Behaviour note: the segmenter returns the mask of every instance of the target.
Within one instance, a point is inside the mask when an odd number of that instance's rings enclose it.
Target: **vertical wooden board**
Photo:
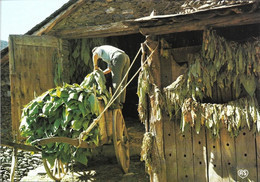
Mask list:
[[[176,143],[175,134],[176,130],[175,126],[175,122],[170,120],[168,116],[168,118],[166,117],[164,124],[164,149],[165,153],[166,169],[167,181],[172,182],[170,181],[174,182],[177,181],[177,166],[176,149]]]
[[[11,44],[9,53],[10,55],[10,67],[11,99],[12,107],[11,105],[12,115],[12,129],[15,137],[17,134],[18,140],[20,139],[19,132],[19,127],[22,108],[27,104],[34,98],[34,94],[39,95],[51,88],[55,87],[53,80],[54,80],[54,67],[52,60],[54,51],[58,50],[57,42],[57,38],[50,37],[28,36],[10,36],[10,40]]]
[[[207,148],[208,166],[208,180],[209,182],[214,181],[218,182],[223,181],[222,178],[223,175],[222,170],[221,150],[220,142],[220,138],[215,137],[214,139],[213,137],[209,130],[206,130],[207,144]]]
[[[249,131],[247,127],[244,127],[240,132],[236,139],[235,138],[236,143],[237,171],[237,180],[240,181],[249,181],[249,180],[253,181],[257,181],[257,177],[256,156],[256,148],[255,144],[256,140],[255,135],[253,131]]]
[[[193,135],[193,155],[194,161],[193,165],[194,169],[194,181],[204,182],[208,181],[207,178],[207,155],[205,131],[205,129],[204,127],[200,129],[200,133],[198,135],[194,129],[192,133]]]
[[[226,128],[221,128],[220,132],[221,140],[222,163],[223,173],[223,181],[235,182],[237,180],[236,175],[237,177],[236,164],[236,160],[235,143],[235,139],[229,135],[229,133]]]
[[[161,86],[164,87],[165,87],[171,84],[172,82],[172,68],[171,61],[168,57],[168,59],[163,57],[163,56],[160,57],[161,61],[160,59],[161,63]]]
[[[257,156],[256,154],[257,158],[256,157],[257,161],[257,173],[258,177],[257,175],[258,180],[256,181],[260,181],[260,135],[258,132],[256,135],[256,150]]]
[[[178,180],[176,181],[183,181],[187,182],[194,181],[193,162],[193,157],[192,142],[191,129],[188,125],[185,129],[185,132],[182,133],[179,128],[179,125],[176,125],[176,134],[177,154],[177,158],[178,176]]]

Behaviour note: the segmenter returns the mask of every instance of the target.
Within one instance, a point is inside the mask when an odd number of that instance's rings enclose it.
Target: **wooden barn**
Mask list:
[[[184,1],[132,0],[128,1],[116,0],[101,0],[97,1],[87,0],[71,0],[41,23],[37,25],[25,35],[11,35],[9,39],[9,54],[2,57],[1,64],[9,62],[11,98],[12,132],[14,141],[19,143],[21,139],[19,135],[19,122],[23,106],[33,99],[35,94],[39,95],[47,90],[63,83],[80,83],[93,68],[91,54],[92,48],[99,45],[110,44],[120,48],[128,54],[131,61],[138,57],[129,74],[130,79],[139,72],[139,78],[135,77],[127,88],[127,97],[123,112],[124,117],[132,118],[125,122],[127,126],[140,121],[144,124],[145,130],[142,146],[141,160],[145,161],[147,172],[150,176],[150,181],[256,181],[260,181],[260,114],[259,110],[260,94],[260,41],[260,17],[258,1]]]

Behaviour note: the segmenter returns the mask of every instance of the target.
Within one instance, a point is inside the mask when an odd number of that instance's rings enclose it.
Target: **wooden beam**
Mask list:
[[[117,36],[130,34],[139,33],[139,31],[138,26],[133,26],[129,27],[125,25],[121,22],[117,22],[109,24],[94,26],[86,26],[77,28],[60,30],[61,31],[56,30],[52,33],[51,31],[50,34],[51,34],[58,37],[66,39],[88,38],[100,37]]]
[[[258,24],[260,21],[260,14],[258,11],[257,13],[247,14],[233,15],[222,17],[217,17],[208,19],[200,20],[194,20],[186,22],[175,23],[171,24],[158,26],[154,27],[146,27],[140,28],[140,32],[144,35],[156,35],[174,33],[179,32],[192,31],[203,30],[208,27],[218,28],[219,27],[224,27],[241,25],[254,24]]]
[[[15,148],[25,151],[33,151],[37,152],[42,151],[32,146],[28,145],[14,143],[10,141],[5,140],[1,140],[1,145],[3,146],[12,147],[10,148]]]
[[[59,142],[63,143],[67,143],[74,146],[78,147],[79,145],[79,139],[74,139],[66,137],[53,137],[51,138],[47,138],[35,140],[34,142],[38,143],[40,145],[45,145],[49,143]],[[94,148],[98,147],[93,143],[91,143],[83,141],[82,142],[80,145],[80,148]]]

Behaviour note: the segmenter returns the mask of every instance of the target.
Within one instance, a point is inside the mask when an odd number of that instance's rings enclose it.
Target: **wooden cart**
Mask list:
[[[121,109],[107,109],[104,113],[100,118],[98,127],[99,127],[100,134],[101,138],[100,139],[99,146],[97,146],[93,143],[83,141],[79,144],[79,139],[75,139],[64,137],[56,137],[40,139],[36,140],[37,145],[45,145],[49,143],[59,142],[66,143],[70,144],[76,147],[85,148],[95,148],[101,146],[105,144],[114,144],[114,147],[117,160],[122,169],[124,173],[128,173],[130,163],[129,144],[129,138],[127,132],[127,130]],[[67,173],[69,168],[68,164],[64,164],[61,160],[55,159],[54,165],[52,167],[46,159],[43,159],[43,163],[46,171],[49,177],[56,181],[60,181]],[[5,143],[4,141],[3,145],[14,147],[14,151],[18,152],[17,149],[26,150],[35,150],[35,148],[31,146],[23,145],[19,144]],[[99,102],[99,107],[102,112],[104,110],[104,106],[102,102]],[[11,176],[14,175],[15,165],[12,168]],[[15,159],[14,157],[12,163],[16,163]]]

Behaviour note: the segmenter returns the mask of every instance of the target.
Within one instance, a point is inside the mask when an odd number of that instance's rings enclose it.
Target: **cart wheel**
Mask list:
[[[68,171],[68,164],[63,164],[60,159],[55,159],[54,165],[52,168],[47,159],[43,159],[43,164],[45,169],[47,173],[50,178],[56,181],[59,181],[65,176]]]
[[[124,119],[122,113],[120,109],[115,109],[113,112],[113,140],[116,156],[118,162],[121,166],[124,173],[128,173],[130,162],[129,147],[129,138],[127,132],[127,128],[126,128]]]

